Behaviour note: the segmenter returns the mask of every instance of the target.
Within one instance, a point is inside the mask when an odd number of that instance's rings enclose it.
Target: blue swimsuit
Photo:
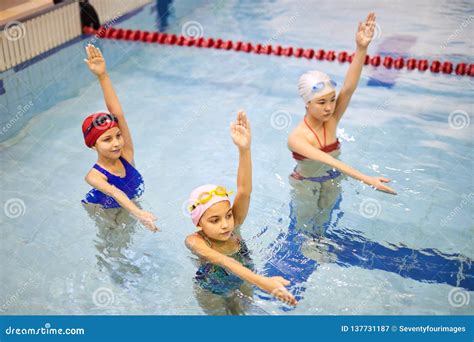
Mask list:
[[[97,164],[92,167],[106,176],[108,183],[123,191],[127,195],[129,199],[134,199],[140,197],[144,191],[144,183],[141,175],[124,157],[119,157],[124,166],[125,170],[125,177],[120,177],[112,174]],[[98,204],[107,209],[110,208],[118,208],[122,206],[113,198],[94,188],[86,194],[85,199],[81,201],[84,203]]]

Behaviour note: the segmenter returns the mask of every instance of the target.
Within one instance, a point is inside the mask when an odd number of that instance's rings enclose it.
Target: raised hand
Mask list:
[[[372,39],[374,35],[376,18],[375,14],[373,12],[369,13],[364,23],[360,22],[358,28],[356,35],[356,43],[358,47],[363,48],[367,48]]]
[[[100,76],[106,73],[106,65],[105,60],[99,48],[98,48],[93,45],[89,44],[85,48],[87,55],[87,59],[84,59],[84,61],[88,66],[92,73],[93,73],[97,76]]]
[[[236,121],[231,123],[231,136],[234,143],[240,149],[249,149],[251,142],[251,131],[250,124],[244,111],[240,111],[237,113],[237,117]]]

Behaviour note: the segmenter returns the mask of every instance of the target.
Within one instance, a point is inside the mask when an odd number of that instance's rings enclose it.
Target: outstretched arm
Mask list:
[[[310,159],[319,161],[332,167],[351,177],[361,181],[373,187],[378,190],[392,194],[396,194],[395,190],[384,184],[390,182],[389,179],[382,177],[376,177],[368,176],[362,173],[328,154],[316,148],[303,138],[291,134],[288,140],[288,145],[291,150]]]
[[[137,218],[146,227],[153,232],[159,231],[154,222],[156,218],[153,214],[140,209],[130,200],[124,192],[107,182],[103,175],[99,173],[92,169],[85,178],[86,182],[95,188],[107,195],[112,197],[124,208]]]
[[[352,61],[350,65],[343,85],[339,93],[336,103],[336,107],[334,115],[338,122],[342,117],[347,108],[353,94],[357,87],[365,60],[368,46],[374,35],[375,23],[376,18],[374,13],[369,13],[364,23],[359,23],[358,29],[356,35],[356,50]]]
[[[291,283],[282,277],[267,277],[259,275],[250,270],[234,259],[216,251],[209,247],[202,237],[195,234],[187,237],[185,242],[187,247],[196,255],[207,260],[213,264],[220,266],[226,269],[236,275],[240,278],[264,290],[283,302],[292,305],[296,305],[297,301],[285,287]]]
[[[251,153],[250,149],[251,141],[251,132],[250,123],[244,111],[239,111],[237,115],[237,121],[231,123],[231,135],[234,143],[238,146],[239,152],[239,163],[237,177],[237,191],[233,206],[233,213],[236,226],[242,224],[246,217],[248,212],[252,187],[252,174]]]
[[[104,98],[108,111],[116,116],[118,120],[118,124],[121,131],[124,143],[122,154],[126,160],[133,164],[134,154],[134,149],[130,131],[124,115],[122,109],[121,105],[113,87],[110,79],[107,73],[105,60],[99,48],[89,44],[86,48],[87,57],[84,61],[88,66],[92,73],[93,73],[97,76],[101,86]]]

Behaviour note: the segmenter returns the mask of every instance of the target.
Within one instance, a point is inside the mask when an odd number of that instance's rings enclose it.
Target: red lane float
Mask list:
[[[417,64],[418,71],[419,70],[423,72],[427,70],[428,68],[428,61],[424,59],[423,60],[419,60]]]
[[[379,56],[376,56],[372,57],[371,61],[371,65],[375,67],[378,67],[380,65],[381,61],[381,57]]]
[[[442,66],[442,72],[446,74],[451,74],[453,70],[453,67],[451,62],[444,62]]]
[[[407,64],[407,69],[410,70],[414,70],[417,66],[417,60],[413,58],[409,58],[407,61],[406,66]]]
[[[430,67],[430,71],[434,73],[438,73],[440,72],[441,64],[439,61],[436,60],[432,62]]]
[[[323,60],[325,56],[325,50],[321,49],[319,50],[318,50],[315,56],[316,59],[319,60]]]
[[[325,58],[328,61],[333,61],[337,58],[336,57],[335,51],[334,51],[331,50],[326,53]]]
[[[301,58],[303,54],[304,50],[305,49],[299,48],[297,48],[294,52],[294,56],[298,58]]]
[[[173,34],[116,28],[108,28],[102,27],[96,30],[90,27],[84,27],[83,32],[87,35],[94,35],[98,38],[119,40],[140,41],[146,43],[152,43],[202,48],[212,48],[240,52],[289,57],[293,56],[297,58],[315,59],[321,61],[333,61],[337,60],[340,63],[351,63],[355,55],[344,51],[337,52],[332,50],[327,51],[323,49],[316,50],[310,49],[287,47],[257,44],[255,45],[249,42],[244,42],[200,37],[196,38]],[[432,73],[455,74],[459,76],[474,76],[474,64],[459,63],[456,65],[449,61],[442,62],[437,60],[429,61],[425,59],[406,58],[401,57],[381,56],[377,55],[371,56],[367,55],[363,64],[375,67],[382,66],[389,69],[393,68],[397,70],[405,68],[410,71],[416,69],[423,72],[429,69]]]
[[[347,52],[343,51],[338,53],[338,58],[337,56],[338,61],[342,63],[346,62],[346,61],[348,57],[348,56]]]
[[[402,57],[398,57],[398,58],[394,60],[394,65],[395,69],[402,69],[404,66],[405,62],[403,58]]]
[[[467,72],[468,75],[472,77],[473,75],[474,77],[474,64],[470,64],[469,68]]]
[[[307,58],[308,59],[312,59],[314,57],[315,53],[316,52],[312,49],[306,49],[304,53],[303,52],[303,57]]]
[[[390,69],[392,67],[393,61],[392,57],[388,56],[386,56],[385,58],[384,56],[383,65],[388,69]]]

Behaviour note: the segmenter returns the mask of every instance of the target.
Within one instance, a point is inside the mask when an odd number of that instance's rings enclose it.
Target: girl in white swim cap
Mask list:
[[[298,161],[313,160],[326,164],[349,176],[359,180],[373,187],[378,190],[393,194],[396,194],[395,190],[386,185],[390,180],[386,178],[377,176],[367,176],[335,158],[334,154],[340,150],[340,143],[336,136],[337,125],[343,115],[358,84],[367,53],[367,48],[374,34],[375,22],[376,18],[374,13],[369,13],[364,23],[359,23],[356,35],[356,51],[342,87],[338,95],[335,90],[336,84],[327,74],[319,71],[310,71],[301,76],[298,83],[298,90],[305,103],[306,113],[304,119],[290,134],[288,138],[288,146],[293,153],[293,157]],[[297,167],[292,176],[297,179],[307,179],[312,180],[310,176],[300,174]]]

